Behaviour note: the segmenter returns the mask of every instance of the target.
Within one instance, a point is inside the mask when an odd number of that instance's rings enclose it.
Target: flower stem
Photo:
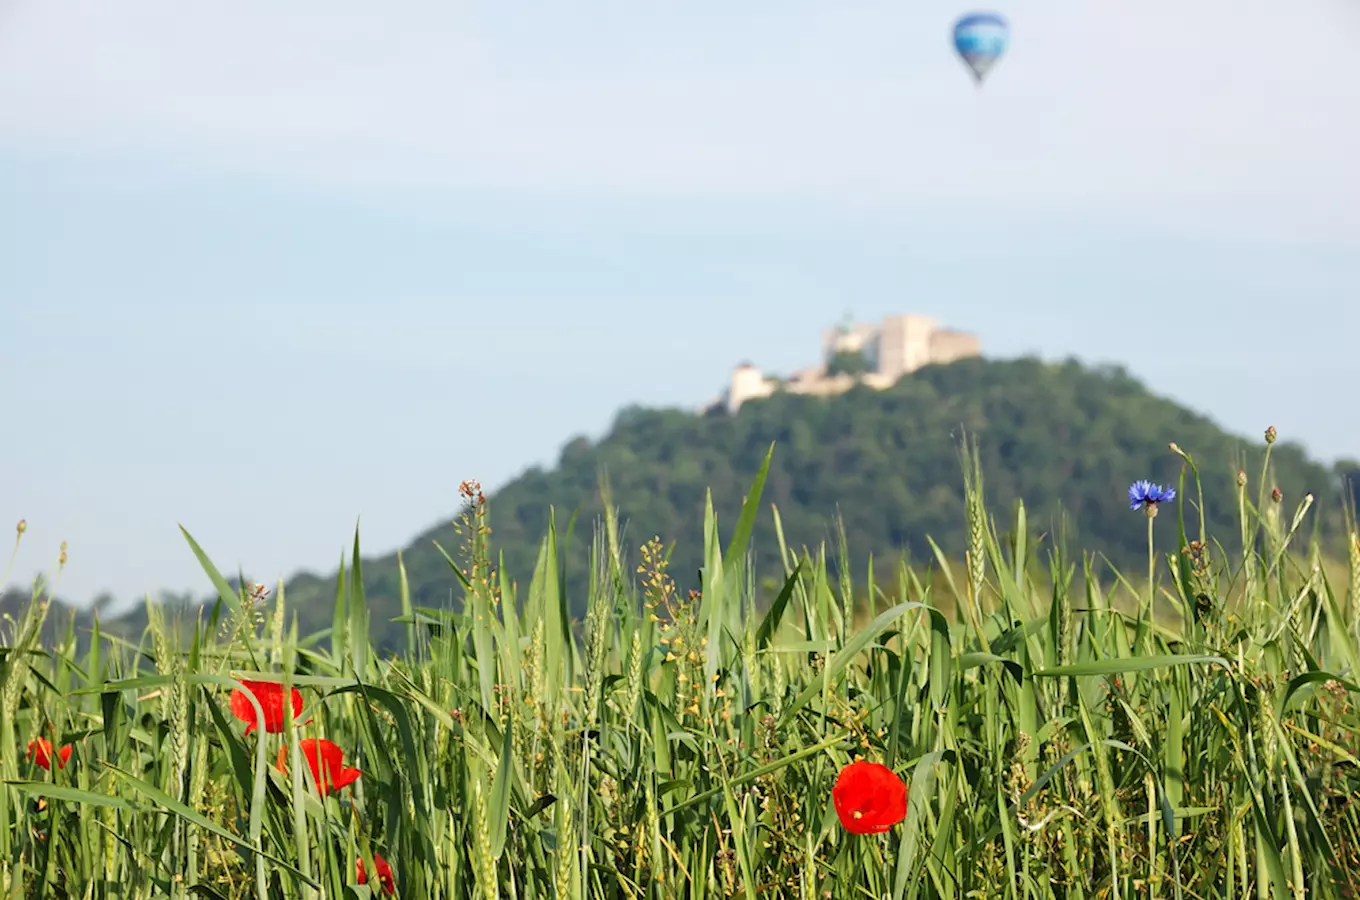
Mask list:
[[[1149,514],[1147,521],[1148,567],[1148,583],[1147,587],[1148,595],[1147,612],[1148,620],[1147,633],[1151,634],[1155,608],[1155,600],[1156,594],[1154,581],[1156,568],[1156,561],[1154,545],[1154,526],[1155,516]]]

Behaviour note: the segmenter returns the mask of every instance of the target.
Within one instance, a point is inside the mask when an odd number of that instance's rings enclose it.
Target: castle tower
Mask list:
[[[885,317],[880,328],[879,339],[878,372],[894,381],[903,375],[920,368],[931,361],[931,339],[938,327],[937,321],[932,317],[916,314],[904,314]]]
[[[855,323],[848,312],[846,318],[838,325],[823,332],[822,365],[828,364],[838,352],[863,353],[871,366],[876,365],[878,328],[874,325],[865,323]]]
[[[749,362],[743,362],[733,370],[730,380],[727,399],[727,408],[729,413],[735,413],[746,400],[769,396],[773,393],[774,385],[766,379],[761,371]]]

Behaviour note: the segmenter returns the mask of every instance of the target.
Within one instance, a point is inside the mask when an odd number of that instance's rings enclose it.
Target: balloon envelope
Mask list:
[[[962,17],[955,23],[953,37],[956,51],[971,71],[976,82],[980,85],[988,72],[1005,51],[1008,39],[1008,25],[1005,19],[994,13],[972,13]]]

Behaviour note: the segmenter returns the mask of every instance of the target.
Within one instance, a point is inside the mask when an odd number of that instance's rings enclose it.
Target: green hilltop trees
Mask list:
[[[958,447],[965,432],[975,438],[991,505],[1006,510],[1023,497],[1041,563],[1055,540],[1105,556],[1117,566],[1136,572],[1146,554],[1142,532],[1128,527],[1127,485],[1137,478],[1168,484],[1178,477],[1181,460],[1167,449],[1170,441],[1193,448],[1206,476],[1205,515],[1210,532],[1231,536],[1238,518],[1232,478],[1239,467],[1250,473],[1252,497],[1277,485],[1290,512],[1308,491],[1317,499],[1313,523],[1333,556],[1344,556],[1340,478],[1285,440],[1273,446],[1271,484],[1259,485],[1263,441],[1228,434],[1206,417],[1152,393],[1121,368],[1025,360],[972,359],[922,368],[883,392],[861,387],[832,398],[780,394],[746,403],[736,415],[632,407],[620,412],[610,432],[597,442],[581,436],[566,443],[555,469],[529,468],[489,497],[490,540],[514,580],[528,583],[552,509],[557,519],[569,610],[579,617],[589,574],[587,562],[593,524],[603,512],[599,481],[606,476],[621,516],[623,549],[630,559],[655,535],[673,544],[670,568],[682,582],[693,581],[704,551],[698,527],[710,488],[718,516],[731,520],[772,442],[775,446],[753,549],[758,580],[779,575],[777,537],[770,518],[771,503],[778,509],[785,538],[792,547],[827,545],[833,572],[839,552],[835,521],[843,520],[851,559],[875,558],[887,572],[901,556],[923,565],[932,561],[927,535],[951,557],[961,559],[966,544]],[[464,591],[435,542],[452,555],[461,540],[452,527],[462,500],[453,481],[431,482],[431,490],[448,493],[449,521],[420,535],[403,551],[412,603],[435,607],[460,606]],[[364,577],[378,643],[391,646],[400,639],[396,554],[365,562]],[[304,632],[327,626],[336,588],[335,575],[300,574],[287,582],[287,594]],[[138,612],[128,626],[140,629]]]
[[[555,469],[531,468],[489,497],[491,540],[513,578],[528,582],[552,506],[560,533],[577,517],[571,543],[562,550],[571,610],[580,613],[593,521],[603,514],[599,477],[606,476],[624,525],[623,545],[635,561],[638,547],[656,535],[674,544],[670,564],[679,579],[693,581],[703,552],[698,528],[709,489],[718,515],[730,522],[771,443],[775,443],[758,531],[753,541],[757,578],[776,576],[780,569],[769,505],[776,506],[791,547],[827,545],[833,568],[838,551],[834,520],[843,519],[852,560],[873,555],[887,572],[901,555],[924,564],[932,558],[927,535],[957,559],[965,551],[964,486],[957,455],[964,432],[976,438],[990,505],[1005,510],[1024,497],[1029,523],[1049,546],[1065,532],[1068,542],[1136,572],[1147,551],[1141,531],[1128,527],[1127,486],[1135,478],[1174,483],[1182,464],[1167,443],[1193,447],[1206,476],[1206,523],[1215,534],[1232,534],[1238,517],[1232,485],[1236,469],[1249,471],[1256,491],[1264,445],[1258,436],[1248,439],[1228,434],[1209,419],[1152,393],[1122,370],[1024,359],[1001,361],[973,359],[922,368],[883,392],[861,387],[831,399],[784,394],[745,403],[737,415],[637,408],[622,410],[609,433],[597,442],[579,436],[566,445]],[[1306,492],[1314,493],[1322,536],[1340,553],[1339,478],[1283,440],[1272,449],[1273,479],[1291,512]],[[451,553],[458,537],[447,524],[420,535],[403,552],[413,603],[435,606],[461,602],[462,590],[434,541]],[[366,590],[375,609],[394,614],[398,584],[395,554],[370,561],[365,568]],[[287,585],[295,607],[328,616],[335,578],[306,575]]]

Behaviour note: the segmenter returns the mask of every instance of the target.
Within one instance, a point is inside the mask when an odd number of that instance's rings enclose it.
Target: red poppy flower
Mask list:
[[[843,826],[854,834],[867,834],[884,832],[905,818],[907,789],[905,783],[889,768],[881,764],[860,760],[842,768],[832,792],[834,805]]]
[[[283,732],[284,722],[283,685],[275,682],[250,681],[242,679],[241,681],[259,701],[264,713],[265,732],[278,733]],[[232,691],[230,698],[230,710],[237,719],[247,724],[245,735],[258,726],[257,715],[245,691],[238,688]],[[303,705],[303,698],[298,689],[293,688],[291,694],[292,713],[294,718],[300,713]]]
[[[35,764],[50,771],[52,755],[52,744],[45,738],[39,737],[29,743],[28,748],[28,756]],[[72,752],[72,746],[65,745],[60,748],[57,754],[59,768],[64,768]]]
[[[378,878],[385,892],[391,894],[395,893],[395,882],[391,867],[380,854],[374,853],[374,863]],[[367,879],[363,859],[359,857],[356,861],[356,880],[358,884],[367,884]]]
[[[351,784],[362,775],[361,770],[343,766],[343,751],[337,744],[325,739],[304,739],[299,742],[299,746],[307,760],[323,796]],[[287,774],[286,762],[288,755],[288,747],[280,747],[277,760],[277,768],[281,773]],[[325,771],[321,771],[323,762]]]

